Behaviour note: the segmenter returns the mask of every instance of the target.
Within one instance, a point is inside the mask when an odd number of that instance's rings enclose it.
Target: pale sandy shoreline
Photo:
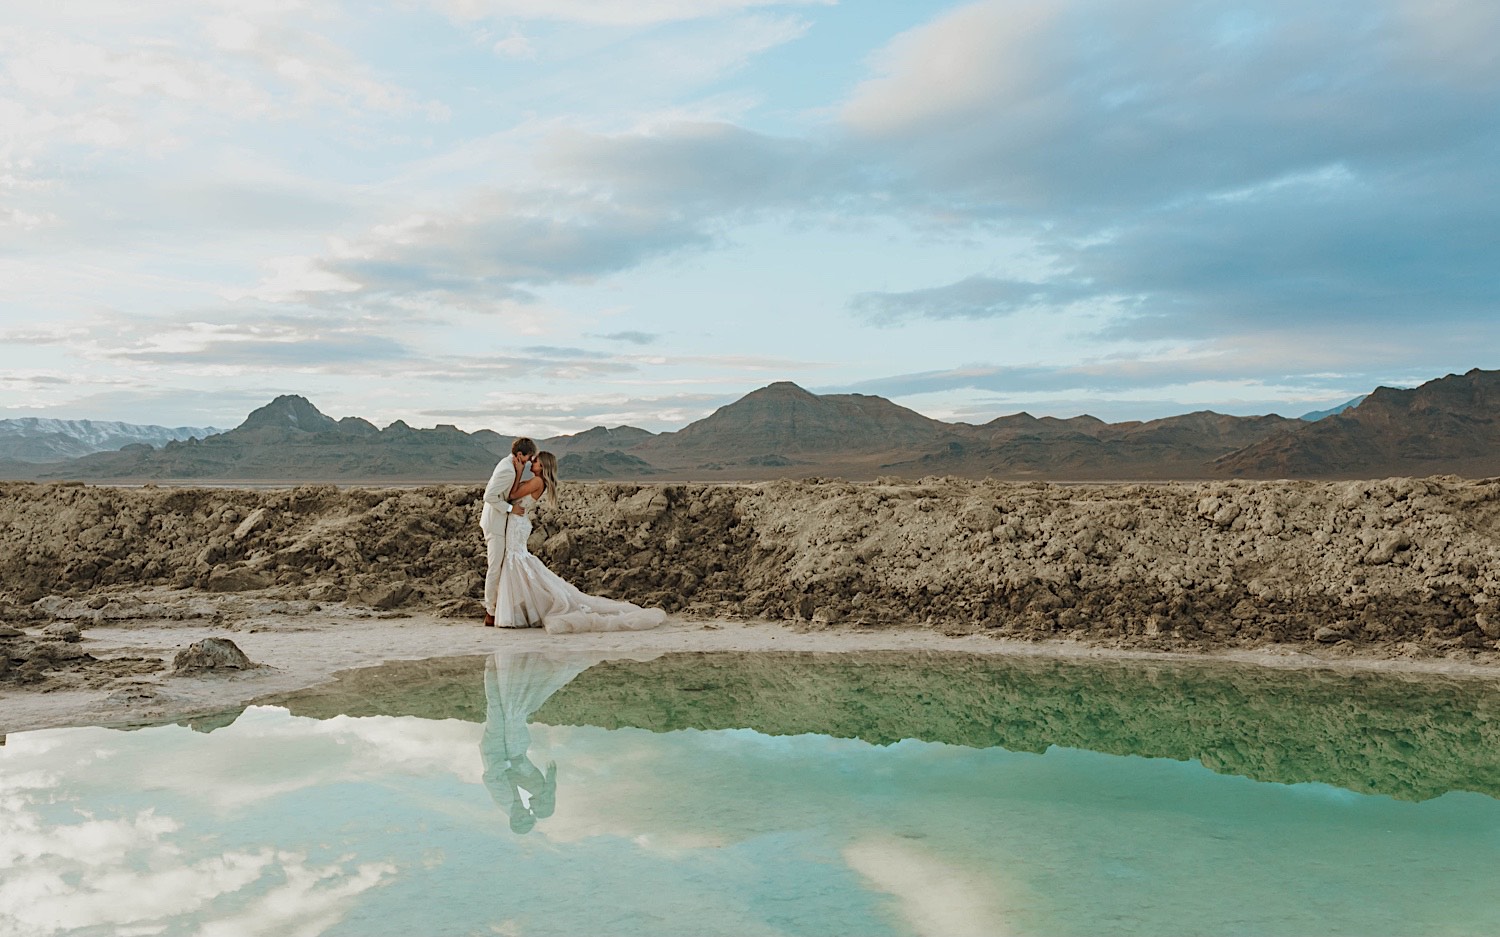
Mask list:
[[[94,688],[31,689],[11,686],[0,692],[0,734],[73,725],[126,725],[167,721],[235,709],[259,697],[319,685],[339,671],[391,661],[534,650],[596,655],[600,658],[648,659],[671,652],[938,652],[1072,660],[1151,660],[1299,669],[1326,669],[1500,680],[1500,663],[1427,657],[1414,658],[1284,645],[1187,653],[1093,645],[1073,640],[1029,641],[983,634],[947,635],[920,626],[868,629],[807,630],[777,622],[677,619],[654,631],[554,636],[539,630],[495,630],[468,621],[418,614],[397,618],[367,618],[331,610],[294,618],[276,616],[240,621],[229,627],[206,620],[101,622],[87,629],[81,648],[96,658],[134,657],[161,658],[165,667],[156,673],[116,678]],[[246,671],[174,676],[169,663],[178,650],[206,637],[229,637],[261,668]]]

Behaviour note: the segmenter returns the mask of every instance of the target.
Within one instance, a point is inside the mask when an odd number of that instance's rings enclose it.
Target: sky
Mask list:
[[[1145,420],[1198,409],[1296,416],[1367,392],[1500,363],[1500,6],[1488,0],[1254,0],[1244,3],[1071,0],[236,0],[7,0],[0,9],[0,414],[228,428],[279,393],[303,394],[328,415],[547,436],[603,424],[674,430],[765,384],[788,379],[818,393],[875,393],[939,419],[982,422],[1007,413]]]

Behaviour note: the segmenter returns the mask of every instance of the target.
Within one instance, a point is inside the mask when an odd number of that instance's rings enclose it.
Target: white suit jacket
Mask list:
[[[503,530],[506,516],[512,509],[507,500],[509,493],[517,478],[517,471],[512,456],[506,456],[496,466],[484,491],[480,525],[486,538]]]

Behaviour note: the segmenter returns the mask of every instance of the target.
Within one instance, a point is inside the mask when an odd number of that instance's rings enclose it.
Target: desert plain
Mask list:
[[[480,626],[483,565],[479,486],[225,488],[5,483],[0,494],[0,733],[84,721],[111,724],[210,716],[263,695],[316,684],[341,669],[392,660],[547,647],[637,657],[684,650],[958,650],[987,653],[1217,658],[1279,665],[1500,674],[1500,481],[1438,477],[1359,481],[1240,481],[1084,485],[930,477],[857,483],[816,479],[737,484],[570,483],[558,508],[538,511],[531,549],[584,590],[666,608],[670,622],[655,632],[561,636]],[[209,636],[232,639],[255,666],[200,669],[174,664],[182,649]]]

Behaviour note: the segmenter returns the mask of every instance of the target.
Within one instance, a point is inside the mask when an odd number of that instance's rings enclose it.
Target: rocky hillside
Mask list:
[[[596,426],[582,433],[549,437],[538,441],[539,447],[561,456],[570,453],[580,453],[623,451],[652,439],[656,435],[646,430],[626,425],[610,428]]]
[[[1500,475],[1500,371],[1472,370],[1462,375],[1450,375],[1407,390],[1379,387],[1353,408],[1277,435],[1216,460],[1215,470],[1222,475],[1263,478],[1288,477],[1366,477],[1401,474],[1424,475],[1447,473],[1481,476]]]
[[[1198,478],[1211,474],[1211,460],[1301,423],[1277,416],[1233,417],[1206,410],[1153,421],[1109,424],[1087,415],[1068,420],[1038,419],[1023,413],[977,426],[966,440],[951,440],[916,459],[891,463],[885,467],[902,472],[1004,477],[1027,476],[1064,479],[1147,479]]]
[[[657,474],[657,470],[643,459],[618,451],[585,450],[581,452],[570,452],[561,456],[558,462],[559,478],[574,479],[637,478]]]
[[[1377,645],[1402,653],[1492,653],[1500,636],[1500,481],[1414,480],[1334,483],[1220,482],[1196,484],[1069,486],[940,480],[872,484],[776,482],[753,486],[568,484],[561,508],[540,511],[532,548],[555,569],[589,592],[622,597],[690,614],[796,619],[812,626],[918,624],[937,629],[1171,648],[1308,642],[1355,647]],[[225,591],[260,590],[285,599],[350,600],[385,608],[409,605],[475,614],[483,569],[478,486],[385,490],[312,486],[280,491],[94,488],[75,485],[0,485],[0,618],[60,613],[130,617],[130,592],[152,584]]]
[[[790,382],[777,382],[753,392],[674,433],[664,433],[638,446],[636,451],[657,464],[671,464],[674,460],[731,462],[770,455],[847,454],[919,449],[933,445],[936,440],[954,435],[954,426],[921,415],[881,397],[856,394],[816,395]]]
[[[47,419],[43,418],[0,419],[0,461],[31,463],[59,462],[96,452],[118,450],[130,445],[162,445],[168,442],[205,437],[222,431],[211,427],[169,427],[108,421]]]

